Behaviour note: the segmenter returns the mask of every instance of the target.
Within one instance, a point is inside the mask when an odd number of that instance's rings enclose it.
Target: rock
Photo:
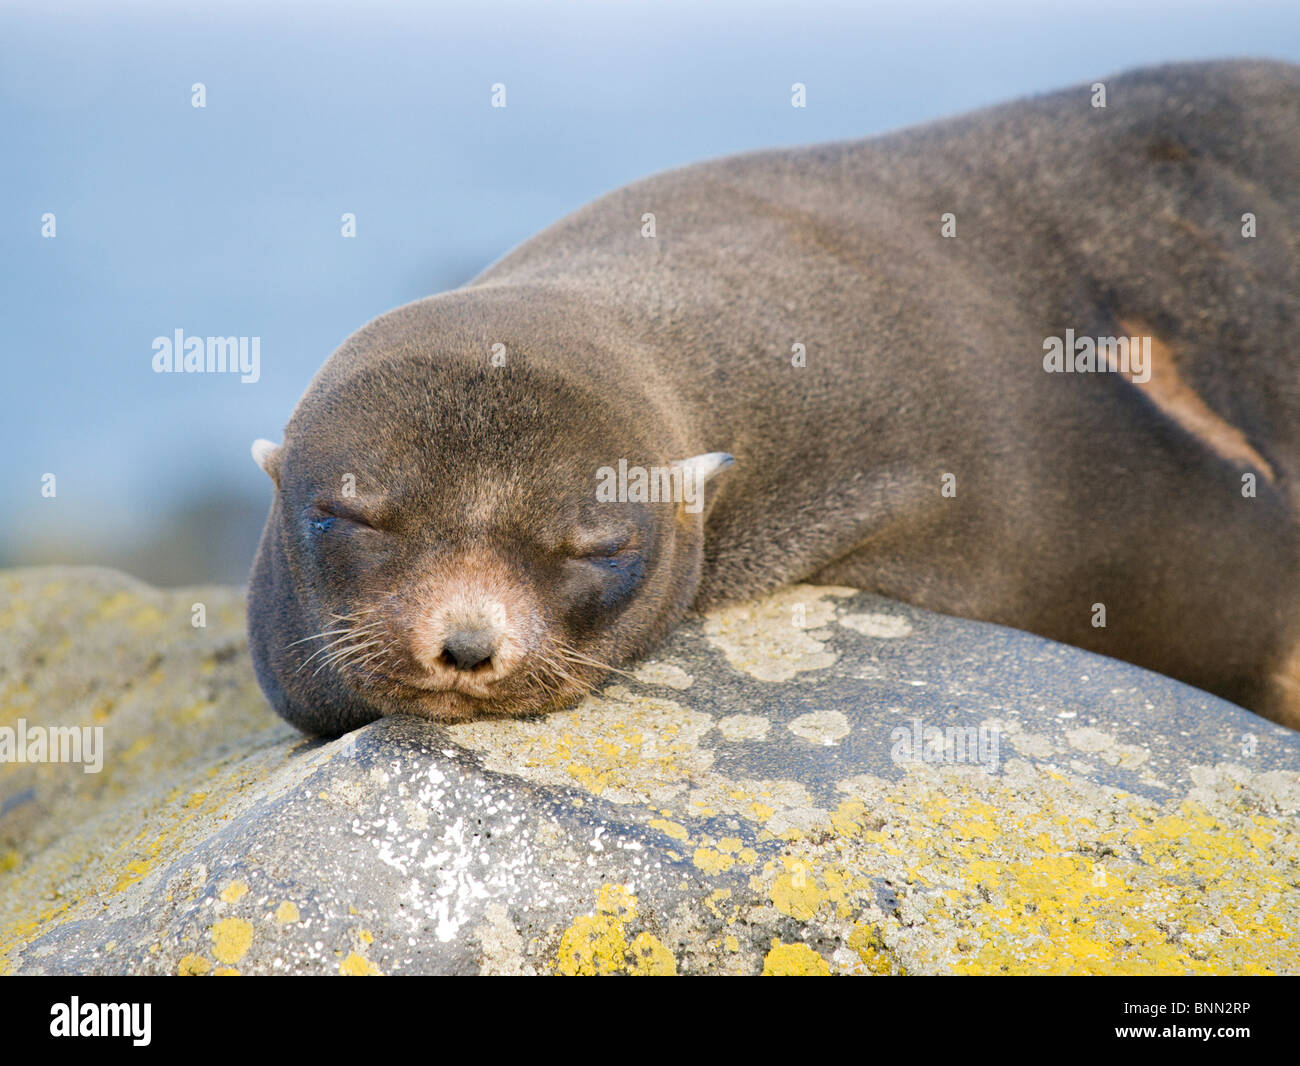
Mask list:
[[[938,616],[846,589],[798,587],[685,624],[654,658],[571,710],[542,718],[440,727],[412,718],[388,718],[335,741],[305,740],[276,718],[258,692],[247,658],[239,590],[155,590],[103,569],[37,569],[0,572],[0,727],[102,726],[102,771],[65,763],[0,763],[0,969],[20,973],[759,973],[1294,972],[1300,969],[1300,833],[1300,736],[1178,682],[1015,631]]]

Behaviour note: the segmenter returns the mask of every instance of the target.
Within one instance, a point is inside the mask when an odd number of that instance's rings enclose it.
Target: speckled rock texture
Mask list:
[[[542,718],[439,727],[411,718],[389,718],[336,741],[305,740],[277,719],[257,690],[247,658],[240,590],[213,588],[158,591],[103,569],[40,569],[0,572],[0,728],[102,726],[105,754],[98,774],[71,763],[0,763],[0,973],[632,974],[1177,973],[1300,972],[1300,736],[1169,679],[1011,630],[932,615],[847,589],[800,587],[689,622],[649,661],[571,710]]]

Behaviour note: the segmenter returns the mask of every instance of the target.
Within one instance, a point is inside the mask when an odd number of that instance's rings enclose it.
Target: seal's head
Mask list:
[[[289,422],[283,445],[255,442],[253,456],[275,483],[275,497],[250,579],[249,640],[259,681],[278,713],[307,733],[338,734],[387,713],[412,713],[440,721],[544,711],[572,703],[612,667],[648,650],[678,620],[694,598],[701,565],[703,485],[731,459],[717,452],[684,459],[659,452],[664,442],[612,415],[600,398],[547,371],[400,354],[319,378]]]

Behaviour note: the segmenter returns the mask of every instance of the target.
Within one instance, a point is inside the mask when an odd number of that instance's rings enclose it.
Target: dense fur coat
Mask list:
[[[600,675],[593,663],[621,663],[644,653],[690,608],[743,598],[799,578],[855,585],[935,611],[1015,626],[1167,673],[1293,725],[1300,724],[1300,594],[1297,564],[1300,450],[1300,68],[1272,62],[1173,65],[1107,79],[1104,109],[1089,85],[865,141],[750,154],[672,171],[609,194],[528,241],[466,287],[397,309],[362,328],[323,367],[288,424],[282,449],[263,445],[260,459],[278,484],[248,594],[251,643],[259,678],[277,709],[306,732],[336,733],[393,709],[447,718],[538,709],[571,700]],[[705,510],[592,503],[595,467],[618,461],[666,464],[725,451],[736,465],[709,482]],[[1148,338],[1150,381],[1119,373],[1047,373],[1044,343],[1069,329],[1079,336]],[[503,652],[474,685],[434,664],[466,626]],[[350,473],[375,522],[343,533],[313,508]],[[309,657],[343,628],[344,649],[365,625],[372,659]],[[575,651],[547,686],[531,683],[559,641]],[[598,534],[630,535],[632,547],[583,555]],[[473,613],[489,603],[505,617],[496,631]]]

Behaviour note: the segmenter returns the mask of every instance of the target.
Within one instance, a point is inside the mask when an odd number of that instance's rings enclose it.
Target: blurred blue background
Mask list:
[[[0,358],[3,362],[0,565],[55,562],[114,564],[159,584],[245,580],[271,491],[247,453],[253,437],[278,437],[313,372],[349,333],[385,309],[464,282],[515,244],[593,197],[657,170],[740,150],[862,136],[1157,62],[1247,55],[1300,60],[1300,7],[1287,3],[1136,2],[829,4],[626,2],[406,4],[232,3],[73,5],[46,2],[0,6]],[[261,337],[261,379],[253,385],[232,376],[154,374],[152,340],[180,328],[188,334]],[[790,85],[807,84],[807,108],[790,107]],[[494,82],[506,84],[508,107],[489,106]],[[340,236],[342,213],[356,214],[357,237]],[[206,108],[191,107],[192,83],[205,83]],[[41,237],[43,213],[56,214],[57,237]],[[57,475],[57,496],[41,496],[43,474]]]

